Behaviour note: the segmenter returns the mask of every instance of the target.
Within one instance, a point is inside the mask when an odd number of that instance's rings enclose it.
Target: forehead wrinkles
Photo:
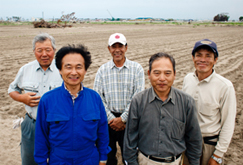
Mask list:
[[[44,41],[36,42],[35,45],[35,47],[52,47],[52,44],[50,40],[46,40]]]

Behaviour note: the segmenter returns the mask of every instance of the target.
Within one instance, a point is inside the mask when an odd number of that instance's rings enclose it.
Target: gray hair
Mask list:
[[[52,46],[54,50],[56,49],[55,40],[52,36],[47,33],[41,33],[36,36],[34,38],[32,42],[33,48],[34,51],[35,49],[35,44],[38,42],[43,42],[47,40],[48,38],[51,42]]]

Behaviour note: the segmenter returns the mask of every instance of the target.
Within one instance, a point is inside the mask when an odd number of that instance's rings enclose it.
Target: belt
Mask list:
[[[33,118],[32,117],[29,113],[26,113],[29,118],[35,121],[37,120]]]
[[[163,162],[169,163],[173,162],[181,156],[181,154],[179,154],[175,156],[168,157],[164,158],[162,158],[151,156],[146,154],[141,151],[140,151],[143,155],[149,159],[154,160],[152,161]]]
[[[218,135],[213,136],[203,137],[205,145],[206,144],[207,144],[215,146],[217,145],[217,142],[212,141],[210,140],[216,139],[220,136]]]
[[[111,111],[112,114],[116,117],[120,117],[122,114],[123,113],[113,112]]]

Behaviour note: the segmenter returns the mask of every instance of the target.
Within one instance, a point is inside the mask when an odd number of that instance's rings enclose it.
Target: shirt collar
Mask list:
[[[50,71],[52,71],[53,73],[55,66],[56,68],[55,61],[56,60],[52,60],[52,62],[50,66],[49,67]]]
[[[149,102],[150,104],[153,100],[157,99],[161,101],[162,101],[158,96],[154,90],[154,89],[155,88],[151,87],[151,92],[149,94]],[[174,104],[175,104],[175,102],[174,89],[172,86],[171,89],[167,99],[163,102],[166,103],[170,101]]]
[[[213,68],[212,74],[206,78],[200,81],[203,82],[208,82],[212,79],[213,75],[215,75],[216,74],[214,69]],[[196,74],[196,70],[193,74],[193,75],[198,81],[198,78]]]
[[[129,60],[125,57],[126,58],[124,63],[122,67],[122,68],[125,67],[129,69],[129,61],[131,60]],[[118,68],[115,64],[112,58],[111,63],[111,69],[115,67]]]
[[[41,69],[41,67],[38,61],[36,59],[35,62],[34,67],[36,71],[40,69]]]
[[[55,64],[55,60],[52,60],[52,62],[50,66],[49,66],[47,70],[49,70],[53,72],[54,68],[55,66],[56,68]],[[42,69],[43,70],[38,61],[36,59],[36,62],[35,67],[36,71],[40,69]]]
[[[64,87],[69,93],[72,97],[72,99],[76,99],[80,93],[83,89],[83,86],[81,82],[81,88],[79,92],[77,93],[77,97],[74,96],[76,95],[71,94],[71,93],[67,88],[64,82]]]

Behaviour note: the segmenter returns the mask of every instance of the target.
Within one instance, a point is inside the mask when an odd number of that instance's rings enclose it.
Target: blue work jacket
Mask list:
[[[98,165],[100,160],[107,160],[107,154],[110,152],[109,143],[108,124],[105,109],[99,94],[91,89],[84,87],[74,102],[69,92],[65,88],[63,82],[62,86],[55,89],[43,95],[39,103],[36,123],[35,142],[35,148],[34,155],[35,161],[39,164],[47,164],[47,159],[49,159],[49,164],[52,165],[56,164],[61,165],[80,165],[84,164],[91,165]]]

